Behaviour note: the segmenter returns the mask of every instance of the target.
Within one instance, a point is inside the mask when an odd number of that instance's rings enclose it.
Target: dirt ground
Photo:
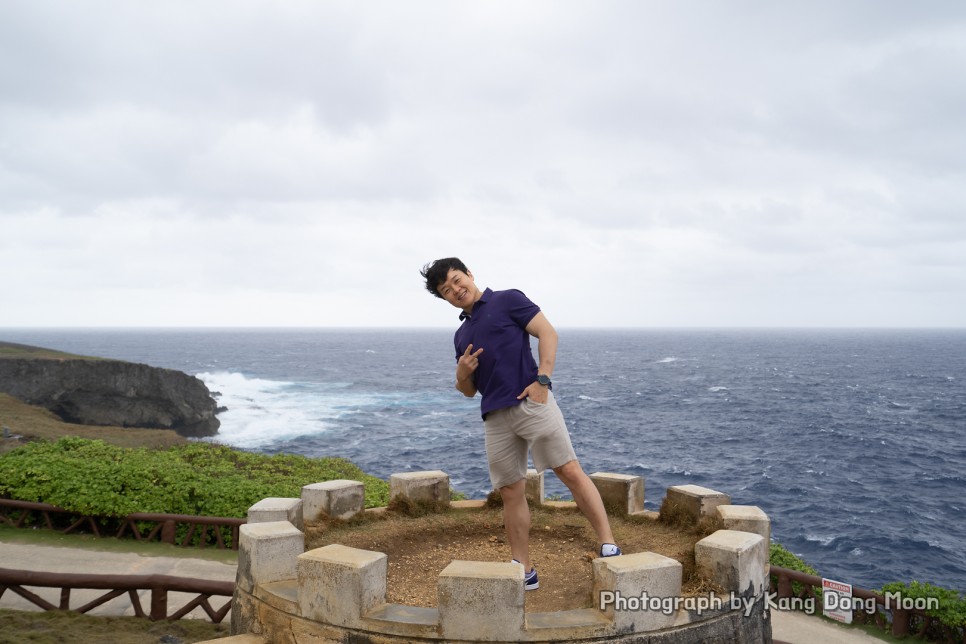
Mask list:
[[[490,561],[510,561],[511,553],[505,537],[501,508],[451,510],[445,513],[413,518],[391,512],[345,523],[306,524],[306,550],[334,543],[388,554],[387,602],[435,608],[438,575],[452,560]],[[584,517],[577,510],[532,508],[530,549],[532,563],[539,575],[540,589],[526,593],[526,610],[534,613],[592,607],[592,564],[598,548],[595,534]],[[684,565],[684,593],[696,593],[712,590],[705,581],[694,577],[693,544],[704,535],[681,531],[651,519],[611,517],[612,530],[624,554],[651,551],[676,559]]]

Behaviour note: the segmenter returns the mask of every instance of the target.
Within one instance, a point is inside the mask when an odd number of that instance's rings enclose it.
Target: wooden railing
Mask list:
[[[161,542],[182,546],[189,546],[197,539],[197,547],[205,548],[211,534],[213,547],[237,550],[239,527],[246,523],[246,519],[187,515],[147,513],[136,513],[121,517],[97,517],[67,510],[49,504],[0,498],[0,522],[17,527],[25,527],[31,518],[48,529],[57,530],[65,534],[85,529],[100,537],[111,533],[118,538],[130,533],[138,540],[150,541],[158,538]],[[154,527],[145,533],[138,526],[144,523],[155,523]],[[177,537],[179,525],[186,525],[187,529],[181,539]],[[223,529],[230,530],[230,539],[227,545]],[[55,527],[55,523],[66,527]]]
[[[852,586],[852,594],[866,606],[874,605],[875,609],[871,611],[857,608],[853,610],[853,623],[874,624],[881,629],[890,631],[894,636],[901,637],[912,635],[917,638],[946,642],[964,642],[964,627],[953,627],[943,623],[923,610],[891,607],[884,596],[873,591]],[[804,601],[810,598],[820,610],[822,606],[821,596],[822,582],[821,577],[771,565],[770,570],[770,591],[774,593],[779,600],[793,597]],[[796,583],[800,588],[795,589]]]
[[[44,610],[71,610],[82,614],[126,594],[129,598],[136,617],[147,617],[152,620],[179,620],[199,606],[213,623],[220,623],[231,609],[231,600],[235,582],[183,578],[164,575],[123,575],[55,573],[4,569],[0,567],[0,598],[8,589]],[[108,591],[83,605],[71,608],[70,603],[71,592],[75,589]],[[171,591],[197,595],[173,613],[168,615],[168,595]],[[55,605],[24,587],[60,588],[59,604]],[[151,594],[149,612],[145,613],[138,594],[139,590],[149,590]],[[208,600],[215,596],[227,596],[228,600],[216,610]]]

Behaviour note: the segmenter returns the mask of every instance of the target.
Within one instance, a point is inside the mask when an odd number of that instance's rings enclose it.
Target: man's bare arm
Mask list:
[[[482,347],[475,352],[472,352],[473,345],[469,344],[463,355],[461,355],[457,363],[456,372],[456,381],[455,386],[457,390],[467,397],[474,397],[477,392],[477,388],[473,376],[479,364],[478,357],[483,351]]]
[[[557,333],[543,312],[539,312],[528,324],[526,328],[527,333],[538,339],[538,373],[550,377],[554,370],[558,339]],[[521,399],[529,397],[539,403],[547,403],[547,388],[534,381],[517,397]]]

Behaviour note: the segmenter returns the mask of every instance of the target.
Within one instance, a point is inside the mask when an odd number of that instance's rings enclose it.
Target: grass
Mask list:
[[[75,644],[139,644],[162,641],[192,643],[223,637],[229,634],[229,623],[215,624],[200,620],[186,620],[154,622],[143,618],[129,617],[96,617],[70,612],[34,612],[0,609],[0,644],[53,644],[69,641]],[[186,439],[171,430],[76,425],[64,422],[48,410],[26,404],[7,394],[0,393],[0,427],[6,427],[18,438],[0,439],[0,455],[30,440],[54,441],[67,436],[97,439],[123,447],[165,448],[186,443]],[[0,526],[0,542],[72,547],[106,551],[133,552],[147,556],[195,557],[235,563],[238,553],[222,550],[184,550],[167,544],[96,538],[88,535],[64,535],[56,531],[24,529]],[[101,360],[96,358],[0,341],[0,359],[16,359],[21,358],[55,360],[81,359],[86,360]]]
[[[0,358],[19,359],[25,358],[34,359],[61,360],[93,360],[97,361],[106,359],[96,357],[84,356],[38,347],[7,342],[0,341]]]
[[[142,447],[162,449],[187,442],[185,438],[170,430],[105,426],[90,426],[66,423],[54,414],[44,408],[27,404],[5,393],[0,393],[0,427],[9,428],[11,434],[21,437],[14,439],[0,439],[0,455],[15,448],[26,440],[44,440],[53,441],[66,436],[97,439],[123,447]],[[106,359],[78,355],[32,346],[0,341],[0,359],[35,359],[64,360],[73,359],[97,361]]]
[[[55,441],[63,437],[70,436],[102,440],[108,443],[122,447],[144,447],[162,449],[187,443],[187,439],[170,430],[105,426],[91,426],[67,423],[48,410],[40,407],[29,405],[5,393],[0,393],[0,427],[8,427],[12,435],[18,435],[22,438],[0,439],[0,455],[21,445],[24,440],[42,440]]]
[[[51,611],[43,612],[31,612],[0,609],[0,644],[60,644],[68,641],[74,644],[140,644],[160,642],[177,642],[192,643],[229,636],[229,626],[226,619],[221,625],[199,620],[186,620],[153,622],[143,618],[131,617],[93,617],[72,612]]]
[[[77,644],[139,644],[159,642],[199,642],[229,636],[229,626],[227,618],[220,625],[201,620],[186,620],[154,622],[144,618],[128,617],[98,617],[69,612],[34,612],[0,609],[0,644],[57,644],[67,641]],[[22,438],[0,440],[0,454],[22,445],[25,440],[57,440],[66,436],[76,436],[102,440],[123,447],[165,448],[189,442],[172,430],[85,426],[65,423],[45,409],[26,404],[6,394],[0,393],[0,426],[7,427]],[[81,548],[100,551],[133,552],[146,556],[159,556],[201,558],[229,563],[237,563],[237,553],[229,550],[202,549],[186,549],[155,542],[140,542],[129,539],[98,538],[91,535],[66,535],[46,529],[20,529],[0,525],[0,542]],[[11,356],[9,346],[0,345],[4,357]]]

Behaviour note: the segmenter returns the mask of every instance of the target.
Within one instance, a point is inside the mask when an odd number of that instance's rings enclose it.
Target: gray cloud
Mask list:
[[[423,295],[416,270],[433,257],[460,253],[492,287],[523,287],[563,325],[965,325],[966,234],[963,136],[966,9],[954,2],[686,3],[224,2],[140,4],[107,1],[64,4],[42,1],[0,4],[0,271],[26,277],[0,287],[6,306],[0,325],[139,324],[386,324],[386,309],[398,325],[452,325],[452,313]]]

